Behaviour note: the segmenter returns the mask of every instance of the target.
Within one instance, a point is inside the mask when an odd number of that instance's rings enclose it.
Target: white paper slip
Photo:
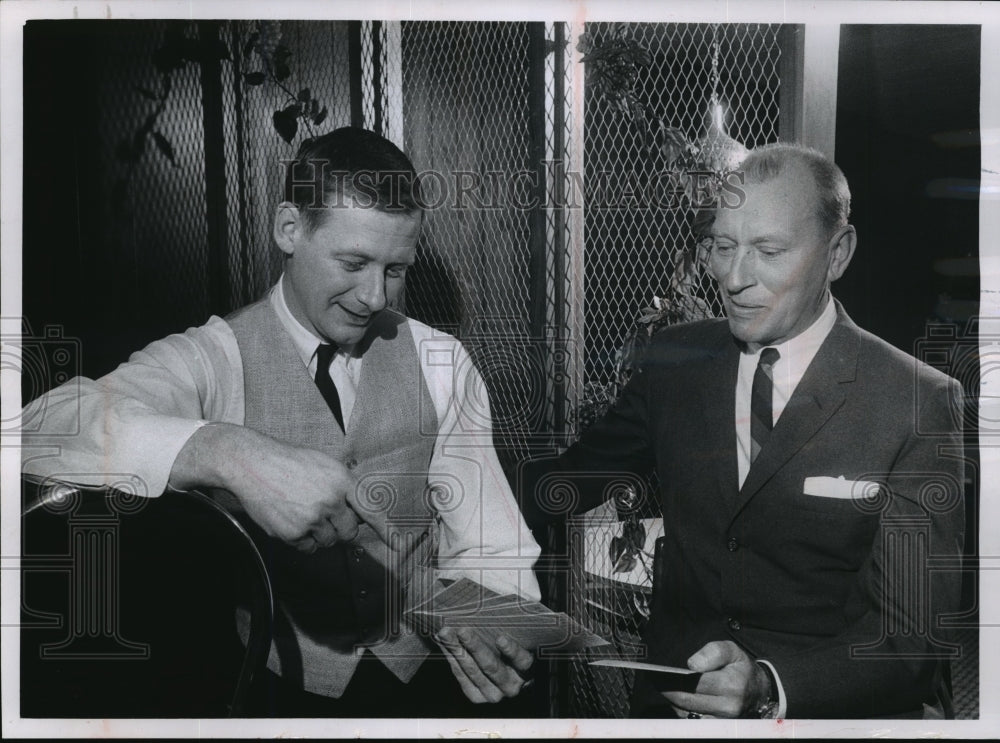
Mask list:
[[[696,671],[689,669],[668,666],[643,662],[620,659],[601,659],[599,660],[590,661],[590,665],[614,667],[627,668],[637,670],[687,675],[696,673]]]

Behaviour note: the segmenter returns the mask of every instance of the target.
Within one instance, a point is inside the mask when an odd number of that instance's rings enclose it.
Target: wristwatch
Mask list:
[[[771,668],[765,663],[758,662],[757,663],[765,672],[768,682],[768,688],[767,695],[764,701],[757,707],[756,712],[757,717],[761,719],[776,719],[778,715],[779,703],[777,696],[777,683]]]

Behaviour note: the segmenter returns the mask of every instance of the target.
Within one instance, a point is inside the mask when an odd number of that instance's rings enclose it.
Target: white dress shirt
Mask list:
[[[781,355],[772,368],[773,392],[772,400],[773,424],[777,424],[785,407],[819,349],[836,322],[836,311],[832,296],[828,296],[826,307],[817,319],[805,331],[783,343],[766,347],[775,348]],[[750,468],[751,433],[750,404],[753,378],[758,365],[761,348],[757,353],[741,352],[737,380],[735,406],[739,486],[743,486]]]

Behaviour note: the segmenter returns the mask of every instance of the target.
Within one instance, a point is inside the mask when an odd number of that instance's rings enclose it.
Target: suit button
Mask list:
[[[368,594],[367,590],[363,589],[361,589],[358,594],[361,599],[362,599],[366,598]]]
[[[727,621],[729,628],[733,631],[737,631],[741,630],[742,626],[739,620],[735,618],[729,618]]]
[[[738,550],[740,545],[735,537],[731,537],[727,543],[727,547],[730,552],[734,552]]]
[[[348,459],[346,463],[346,467],[351,470],[357,467],[358,462],[357,459],[352,457],[353,458]]]

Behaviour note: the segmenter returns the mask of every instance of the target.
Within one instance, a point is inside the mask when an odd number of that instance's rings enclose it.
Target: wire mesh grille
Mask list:
[[[586,215],[586,284],[585,333],[588,345],[586,379],[593,384],[610,384],[614,378],[617,353],[642,308],[651,306],[653,296],[664,296],[685,251],[694,247],[688,209],[665,209],[650,205],[657,179],[667,166],[661,157],[646,151],[643,127],[629,121],[587,87],[586,108],[586,178],[598,200],[589,200]],[[676,126],[694,143],[705,133],[713,92],[725,106],[728,134],[749,148],[778,139],[778,27],[773,25],[629,24],[627,34],[651,51],[652,63],[640,71],[636,93],[646,105],[649,126]],[[587,24],[587,31],[598,45],[615,33],[615,24]],[[721,314],[721,303],[709,281],[700,284],[713,314]],[[719,41],[718,86],[715,91],[711,71],[713,37]]]
[[[619,33],[630,37],[650,51],[651,63],[639,70],[635,92],[644,109],[644,119],[628,120],[587,84],[585,106],[587,208],[585,214],[586,263],[584,301],[587,396],[599,398],[617,389],[621,349],[643,308],[652,306],[654,296],[665,296],[695,245],[691,209],[656,207],[654,187],[667,165],[657,150],[648,148],[647,132],[674,126],[691,142],[697,143],[710,125],[710,107],[716,99],[723,106],[728,134],[749,148],[778,139],[778,25],[640,24],[601,24],[585,27],[597,46]],[[622,534],[623,525],[613,508],[590,515],[586,524],[576,525],[569,594],[570,611],[580,622],[612,641],[620,655],[638,654],[650,589],[653,538],[663,522],[653,518],[641,521],[647,533],[646,554],[638,554],[638,565],[628,576],[615,572],[609,550],[612,538]],[[582,659],[569,663],[569,716],[624,716],[634,678],[632,671],[590,667]],[[721,301],[707,275],[691,276],[694,291],[710,314],[722,315]]]
[[[106,46],[99,57],[104,63],[95,109],[100,114],[102,161],[110,164],[100,188],[112,197],[107,200],[113,261],[130,268],[129,284],[115,288],[130,307],[130,321],[153,331],[173,329],[188,319],[190,308],[207,310],[204,249],[206,224],[204,210],[190,208],[191,200],[204,204],[204,183],[198,176],[204,157],[199,74],[197,65],[187,65],[172,72],[168,104],[161,109],[155,98],[162,94],[162,81],[153,64],[154,50],[163,43],[168,30],[196,38],[197,24],[147,21],[107,29]],[[169,142],[174,154],[174,164],[158,148],[153,137],[159,135]],[[147,123],[153,121],[150,135],[140,136]],[[169,274],[177,279],[166,283],[161,276]],[[133,155],[126,154],[131,143]]]
[[[515,458],[527,432],[537,428],[546,382],[531,335],[529,281],[531,232],[530,211],[511,205],[502,192],[513,174],[532,170],[530,150],[527,23],[404,22],[401,29],[403,129],[405,148],[421,176],[428,206],[418,250],[418,267],[408,281],[406,303],[408,314],[456,333],[468,348],[490,392],[495,438],[509,461]]]

